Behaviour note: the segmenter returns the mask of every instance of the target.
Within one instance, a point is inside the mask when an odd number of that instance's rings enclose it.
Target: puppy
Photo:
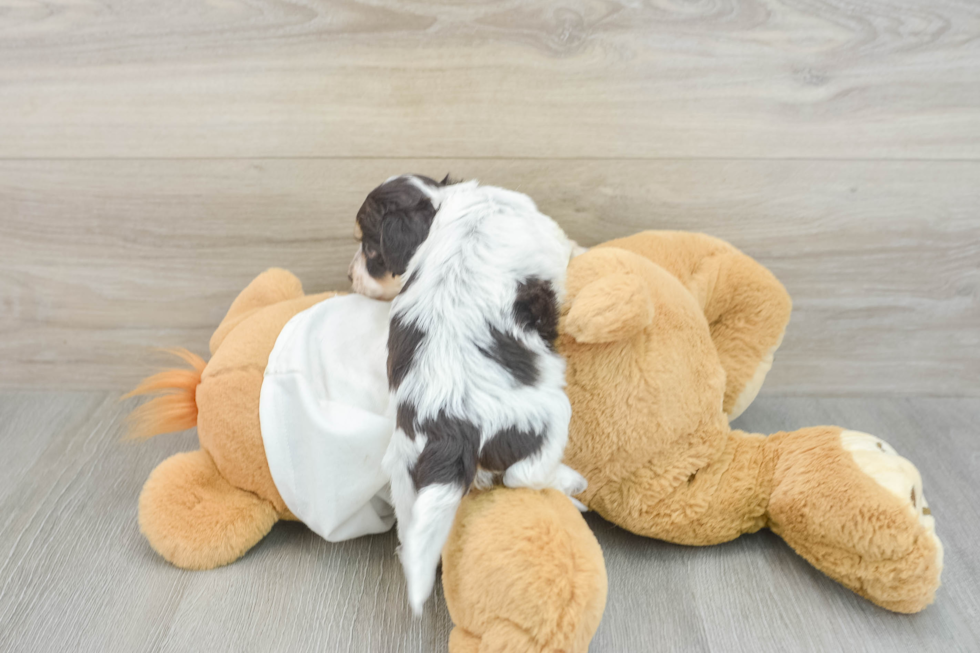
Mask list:
[[[586,480],[562,462],[571,410],[565,391],[565,362],[553,349],[568,263],[576,247],[552,219],[540,213],[527,195],[470,182],[455,183],[418,176],[403,176],[388,180],[369,195],[357,218],[362,245],[350,268],[356,290],[381,298],[395,295],[391,308],[388,347],[388,375],[396,426],[382,465],[390,477],[410,604],[417,615],[431,592],[439,559],[459,504],[472,485],[488,488],[498,476],[507,487],[555,488],[571,496],[586,489]]]

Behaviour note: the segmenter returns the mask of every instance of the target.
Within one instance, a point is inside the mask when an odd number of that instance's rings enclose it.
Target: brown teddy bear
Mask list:
[[[728,422],[747,407],[758,393],[789,319],[790,297],[768,270],[726,243],[704,235],[675,232],[647,232],[598,246],[571,261],[557,347],[567,360],[567,390],[573,408],[566,462],[589,478],[588,490],[578,498],[605,518],[638,534],[684,544],[713,545],[768,526],[813,565],[861,595],[891,611],[916,612],[932,602],[942,567],[942,551],[915,467],[879,438],[829,425],[764,436],[730,430]],[[154,549],[174,565],[205,570],[234,561],[265,536],[278,519],[295,519],[272,478],[260,427],[260,396],[269,358],[282,331],[294,317],[340,294],[304,295],[299,280],[284,270],[270,270],[257,277],[237,298],[211,339],[209,363],[184,352],[194,370],[172,370],[149,378],[131,394],[166,392],[134,411],[133,434],[145,436],[197,426],[201,449],[168,458],[153,471],[140,496],[139,525]],[[443,553],[443,586],[453,622],[449,650],[460,653],[480,650],[585,651],[600,621],[606,598],[606,573],[597,541],[573,505],[558,492],[499,489],[467,496]]]

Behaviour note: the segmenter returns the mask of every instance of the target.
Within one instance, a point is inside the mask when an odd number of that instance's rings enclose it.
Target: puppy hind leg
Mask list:
[[[579,511],[585,512],[589,509],[574,497],[587,489],[588,485],[588,480],[578,472],[562,463],[557,470],[555,488],[567,495]]]
[[[481,468],[478,468],[473,483],[474,487],[480,490],[488,490],[492,488],[495,479],[492,471]]]
[[[587,480],[580,474],[571,468],[559,462],[557,465],[552,461],[535,456],[523,460],[509,467],[504,474],[503,480],[505,487],[526,487],[534,489],[554,488],[569,496],[573,496],[582,492],[587,488]]]
[[[414,507],[417,497],[408,466],[404,466],[402,469],[396,470],[391,474],[391,495],[395,513],[397,534],[400,545],[404,543],[411,525]]]
[[[406,436],[402,430],[398,429],[394,434],[382,462],[382,467],[390,479],[391,496],[396,518],[396,525],[399,542],[403,543],[412,520],[413,508],[417,498],[416,488],[411,474],[411,470],[417,462],[418,452],[415,443]]]
[[[577,472],[562,463],[567,437],[567,424],[560,424],[549,432],[538,452],[511,465],[504,473],[504,484],[509,487],[528,487],[534,489],[554,488],[571,497],[584,491],[588,485],[586,479]],[[581,509],[581,504],[577,504]]]

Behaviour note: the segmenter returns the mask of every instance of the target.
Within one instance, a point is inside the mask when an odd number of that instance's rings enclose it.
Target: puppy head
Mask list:
[[[398,294],[402,286],[401,277],[413,255],[427,236],[440,202],[440,188],[454,183],[448,176],[440,182],[421,175],[404,175],[388,179],[370,193],[357,213],[355,228],[355,236],[361,244],[349,267],[349,275],[355,292],[375,299],[390,300]]]

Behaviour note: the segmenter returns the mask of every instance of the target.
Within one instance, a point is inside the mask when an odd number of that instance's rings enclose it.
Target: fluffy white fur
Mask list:
[[[425,187],[438,209],[428,236],[411,260],[403,278],[412,282],[392,303],[391,318],[418,325],[426,335],[405,378],[392,395],[391,410],[406,402],[417,408],[417,424],[436,417],[441,410],[475,424],[480,432],[480,450],[500,430],[511,427],[545,436],[539,452],[507,468],[502,480],[507,487],[556,488],[571,496],[584,490],[587,482],[581,475],[562,464],[571,410],[565,391],[565,362],[535,333],[527,333],[515,324],[513,310],[518,283],[534,277],[551,283],[560,305],[564,295],[566,266],[576,247],[552,219],[540,213],[529,196],[510,191],[468,182],[440,188]],[[417,495],[410,473],[427,441],[424,430],[417,430],[414,442],[399,428],[394,434],[382,464],[390,477],[410,601],[417,615],[431,591],[439,558],[457,508],[467,489],[451,484],[425,485]],[[519,339],[536,357],[539,376],[534,385],[518,385],[510,373],[482,352],[492,347],[488,324]],[[487,485],[491,479],[485,471],[477,471],[477,484]]]

